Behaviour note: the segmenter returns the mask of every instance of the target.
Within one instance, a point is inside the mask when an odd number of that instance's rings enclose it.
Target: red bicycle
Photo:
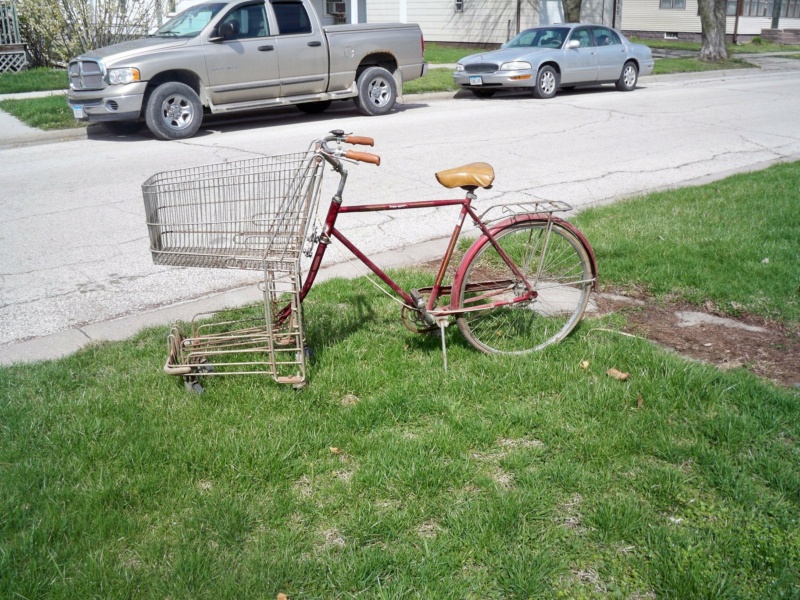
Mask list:
[[[307,375],[302,303],[314,283],[327,248],[334,241],[341,243],[400,297],[402,322],[412,331],[422,333],[443,329],[454,317],[467,340],[482,352],[516,354],[534,352],[567,336],[580,321],[596,282],[596,261],[590,244],[575,226],[553,214],[572,209],[562,201],[537,201],[496,205],[479,215],[472,206],[477,188],[490,188],[495,177],[491,165],[477,162],[435,174],[444,187],[465,189],[465,198],[347,206],[342,203],[347,179],[346,160],[380,165],[380,156],[348,148],[352,145],[374,146],[373,139],[335,131],[313,143],[306,152],[237,161],[156,174],[142,185],[152,254],[155,264],[191,267],[259,270],[263,272],[264,315],[239,319],[207,313],[195,317],[189,330],[177,325],[170,332],[165,372],[182,377],[188,390],[201,391],[200,376],[269,374],[278,382],[303,387]],[[405,291],[336,227],[342,214],[434,208],[455,207],[460,213],[432,286]],[[308,233],[316,209],[325,162],[341,177],[320,231]],[[467,217],[478,228],[478,235],[461,259],[450,285],[444,282]],[[301,272],[301,254],[313,258],[304,279]]]
[[[348,174],[343,159],[380,165],[380,156],[345,148],[345,144],[374,146],[372,138],[348,135],[337,129],[317,143],[316,150],[340,176],[338,188],[330,203],[322,232],[308,240],[317,246],[300,294],[304,299],[313,284],[328,245],[334,240],[338,241],[392,289],[403,300],[402,321],[412,332],[425,333],[445,326],[453,316],[465,338],[478,350],[489,353],[521,354],[539,350],[566,337],[579,322],[586,308],[591,290],[596,286],[596,260],[590,244],[576,227],[553,213],[572,209],[566,202],[541,201],[495,205],[479,216],[472,207],[477,188],[490,189],[495,176],[491,165],[479,162],[436,173],[438,182],[448,188],[462,188],[466,193],[463,199],[400,202],[347,206],[342,203]],[[418,289],[404,290],[346,237],[336,226],[339,216],[356,213],[448,207],[459,207],[460,213],[432,286]],[[463,256],[450,286],[444,280],[467,216],[481,232]]]

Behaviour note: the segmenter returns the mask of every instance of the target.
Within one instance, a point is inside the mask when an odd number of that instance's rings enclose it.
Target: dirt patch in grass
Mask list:
[[[595,296],[600,313],[621,313],[626,319],[625,332],[645,338],[671,349],[681,355],[713,364],[722,369],[745,368],[758,375],[789,387],[800,386],[800,329],[752,315],[743,315],[738,317],[716,314],[711,307],[700,308],[681,302],[657,302],[651,298],[625,296],[608,291]]]

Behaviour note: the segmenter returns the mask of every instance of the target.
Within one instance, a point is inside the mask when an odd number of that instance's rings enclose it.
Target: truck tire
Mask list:
[[[148,128],[156,138],[163,140],[173,140],[189,138],[197,132],[202,122],[203,114],[203,108],[197,93],[190,87],[182,83],[176,82],[168,82],[158,86],[150,95],[145,109],[145,120]]]
[[[372,116],[387,114],[393,107],[397,98],[397,92],[395,80],[389,71],[381,67],[369,67],[361,73],[357,81],[357,88],[358,94],[354,99],[355,106],[362,115]]]

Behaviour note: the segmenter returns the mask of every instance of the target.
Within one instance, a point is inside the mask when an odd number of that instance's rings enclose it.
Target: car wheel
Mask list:
[[[311,102],[307,103],[297,104],[296,107],[302,112],[309,114],[320,114],[327,110],[331,105],[333,101],[327,100],[328,101]]]
[[[490,89],[470,89],[471,93],[478,98],[490,98],[495,95],[496,90]]]
[[[147,102],[145,113],[145,120],[148,128],[156,138],[164,140],[173,140],[189,138],[197,132],[202,122],[203,114],[203,108],[197,93],[190,87],[182,83],[176,82],[169,82],[160,85],[151,93]]]
[[[358,94],[354,99],[355,106],[362,115],[372,116],[386,114],[393,108],[397,98],[397,93],[395,80],[389,71],[380,67],[370,67],[362,72],[357,81],[357,88]]]
[[[635,89],[638,81],[638,70],[634,62],[629,61],[624,64],[620,77],[616,83],[616,88],[621,91],[631,91]]]
[[[551,66],[545,64],[538,72],[536,79],[536,83],[533,89],[533,93],[536,98],[543,99],[549,99],[555,96],[558,89],[559,79],[558,72]]]
[[[110,135],[131,135],[136,133],[143,127],[140,121],[106,121],[101,123],[103,127]]]

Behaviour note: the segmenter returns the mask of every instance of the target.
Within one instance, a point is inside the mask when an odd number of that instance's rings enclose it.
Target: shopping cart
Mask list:
[[[252,159],[159,173],[148,179],[142,186],[152,257],[155,264],[187,267],[262,270],[264,278],[259,284],[264,300],[263,316],[220,319],[218,312],[196,315],[187,331],[175,325],[168,336],[168,356],[164,369],[168,374],[182,376],[189,391],[203,391],[199,379],[204,376],[268,374],[277,382],[302,387],[306,377],[300,273],[300,260],[310,218],[316,209],[325,161],[312,148],[305,152]]]

